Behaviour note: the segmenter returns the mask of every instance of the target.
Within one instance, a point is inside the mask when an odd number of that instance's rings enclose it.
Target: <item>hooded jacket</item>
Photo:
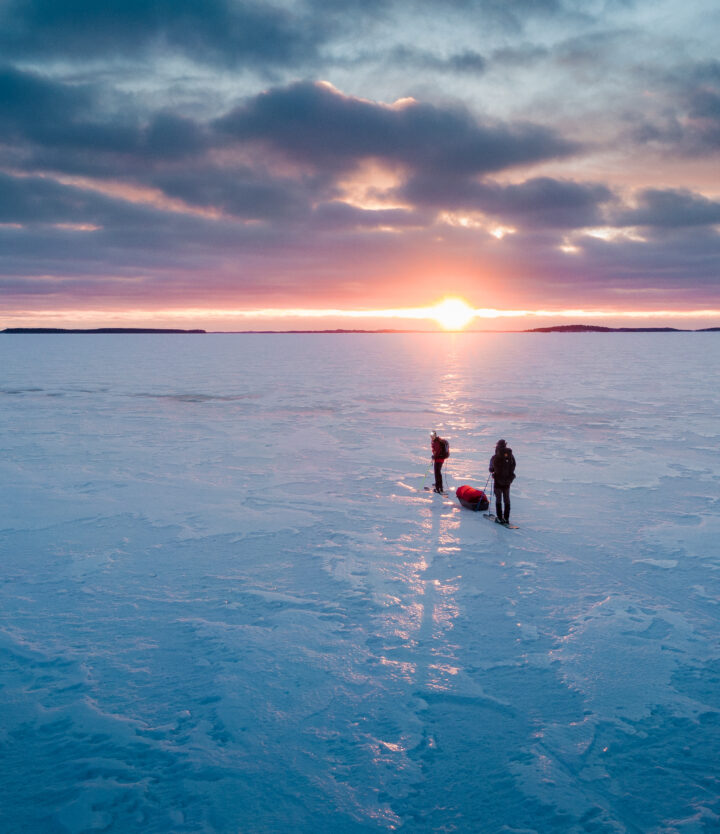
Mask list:
[[[445,452],[444,439],[436,435],[431,441],[431,449],[432,459],[435,461],[444,461],[448,456]]]
[[[501,487],[509,487],[515,478],[515,472],[516,462],[511,448],[498,442],[495,453],[490,460],[489,471],[492,473],[495,484]]]

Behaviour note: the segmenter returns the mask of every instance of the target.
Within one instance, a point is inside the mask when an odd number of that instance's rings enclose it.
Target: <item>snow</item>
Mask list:
[[[683,832],[720,831],[720,515],[720,397],[717,377],[720,343],[715,334],[467,334],[400,335],[4,336],[0,342],[0,565],[0,831],[18,832]],[[484,487],[495,441],[504,436],[518,460],[510,531],[422,488],[432,428],[450,439],[449,484]]]

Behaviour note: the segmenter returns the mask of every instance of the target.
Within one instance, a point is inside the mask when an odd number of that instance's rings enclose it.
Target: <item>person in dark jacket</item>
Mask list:
[[[504,439],[500,439],[496,445],[495,453],[490,460],[489,470],[493,477],[496,506],[496,522],[505,524],[509,523],[510,509],[510,485],[514,481],[516,462],[511,448],[508,447]]]
[[[432,458],[434,467],[435,483],[434,492],[443,493],[442,466],[448,456],[448,446],[447,441],[440,437],[434,430],[431,434],[431,442]]]

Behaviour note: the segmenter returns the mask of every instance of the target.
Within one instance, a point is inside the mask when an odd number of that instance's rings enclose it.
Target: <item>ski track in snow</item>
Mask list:
[[[720,343],[714,334],[434,334],[338,336],[5,336],[1,343],[0,393],[2,515],[0,519],[0,831],[5,832],[544,832],[707,832],[720,830],[720,565],[718,367]],[[520,530],[503,530],[448,498],[422,491],[431,428],[450,438],[449,485],[484,486],[495,441],[504,436],[519,460],[511,513]]]

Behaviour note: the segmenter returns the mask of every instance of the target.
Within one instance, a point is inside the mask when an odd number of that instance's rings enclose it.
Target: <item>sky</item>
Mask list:
[[[574,323],[701,328],[720,325],[720,11],[716,0],[283,0],[262,3],[221,0],[0,0],[0,327],[154,326],[211,329],[438,328],[437,305],[447,298],[462,299],[475,314],[462,320],[478,330]]]

